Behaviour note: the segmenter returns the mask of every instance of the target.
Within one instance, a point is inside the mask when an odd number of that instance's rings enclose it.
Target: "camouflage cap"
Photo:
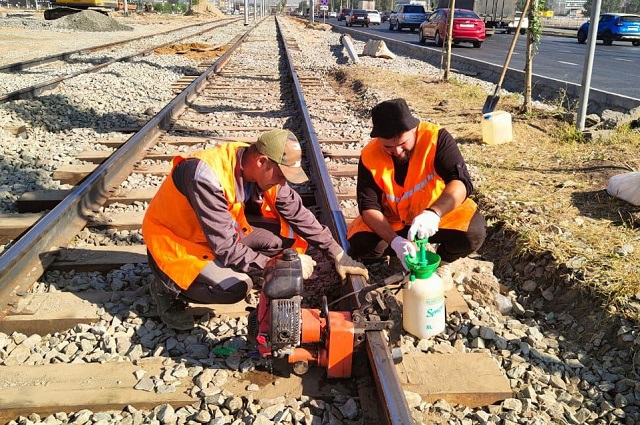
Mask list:
[[[308,179],[301,166],[302,153],[300,143],[294,134],[290,131],[282,129],[275,129],[263,133],[258,139],[256,145],[258,151],[277,163],[285,177],[289,182],[298,184],[307,181]]]

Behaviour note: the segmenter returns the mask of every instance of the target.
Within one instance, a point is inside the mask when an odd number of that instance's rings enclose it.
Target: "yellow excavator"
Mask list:
[[[111,12],[118,10],[124,10],[124,2],[116,0],[54,0],[52,4],[54,8],[46,10],[44,14],[45,20],[54,20],[72,14],[80,12],[84,10],[93,10],[104,14],[108,16]],[[137,5],[133,4],[127,4],[127,11],[137,11]]]

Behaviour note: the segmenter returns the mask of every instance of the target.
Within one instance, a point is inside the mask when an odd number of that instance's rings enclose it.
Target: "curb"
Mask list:
[[[532,76],[532,96],[534,100],[549,103],[556,103],[561,100],[564,105],[568,101],[573,105],[578,103],[581,95],[581,85],[534,74]],[[439,68],[441,63],[441,54],[417,45],[355,30],[333,25],[333,31],[344,34],[348,33],[352,38],[365,42],[372,39],[384,41],[389,49],[396,54],[407,56],[426,62]],[[587,114],[594,113],[601,115],[604,110],[611,110],[627,114],[630,110],[640,106],[640,100],[625,96],[590,88]],[[451,68],[462,74],[467,75],[496,84],[502,71],[503,66],[492,64],[475,59],[458,56],[451,56]],[[524,93],[524,71],[508,68],[502,85],[502,89],[515,93]]]

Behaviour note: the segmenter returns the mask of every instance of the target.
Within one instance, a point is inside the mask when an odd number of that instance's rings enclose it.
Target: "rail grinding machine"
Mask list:
[[[393,275],[380,282],[339,298],[333,304],[352,295],[358,296],[359,308],[351,311],[330,311],[325,295],[320,309],[302,308],[303,280],[300,258],[294,249],[288,249],[268,262],[263,273],[264,282],[257,308],[249,316],[249,338],[255,341],[261,355],[287,359],[296,374],[301,375],[309,370],[310,364],[325,367],[329,378],[345,378],[351,376],[354,353],[365,340],[367,331],[386,331],[394,361],[402,360],[399,345],[402,326],[402,309],[392,292],[382,287],[400,283],[407,278],[403,273]]]

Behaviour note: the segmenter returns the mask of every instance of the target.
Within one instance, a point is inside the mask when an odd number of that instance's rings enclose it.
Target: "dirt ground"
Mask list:
[[[575,130],[574,112],[560,105],[551,105],[525,113],[522,108],[522,96],[502,96],[497,108],[512,113],[514,142],[500,145],[482,144],[481,109],[488,94],[480,88],[452,81],[448,83],[419,76],[400,75],[358,65],[337,73],[334,78],[342,91],[351,88],[359,94],[352,97],[366,99],[369,92],[375,92],[382,98],[396,97],[399,92],[419,116],[447,128],[455,137],[472,172],[476,192],[473,196],[488,221],[488,236],[479,254],[494,265],[475,278],[495,286],[494,273],[502,287],[519,295],[521,301],[553,311],[574,309],[578,318],[597,313],[599,319],[621,317],[636,319],[640,316],[640,208],[608,195],[606,190],[609,179],[614,175],[640,169],[640,124],[637,117],[603,133],[601,138],[589,139]],[[362,113],[366,114],[371,105],[362,104]],[[475,295],[480,296],[483,290],[480,286]],[[602,122],[593,129],[604,128]],[[479,298],[486,303],[492,300]]]
[[[187,16],[177,15],[167,16],[154,13],[138,13],[125,17],[119,14],[113,16],[118,22],[134,29],[130,31],[98,32],[74,32],[54,31],[55,36],[51,37],[51,29],[44,27],[40,29],[32,29],[35,25],[25,28],[0,27],[0,49],[3,53],[0,57],[0,66],[12,63],[50,55],[65,51],[71,51],[103,44],[131,39],[196,23],[201,20],[214,20],[219,18],[208,11],[207,13],[198,13]],[[44,22],[43,12],[29,11],[30,16],[25,16],[24,20],[32,20],[38,22]],[[0,13],[16,13],[15,9],[0,9]],[[46,31],[47,36],[43,36]]]
[[[202,61],[215,59],[222,55],[227,49],[227,45],[214,46],[201,43],[188,43],[184,44],[173,44],[153,50],[157,54],[162,54],[167,55],[176,54],[183,55],[197,61]]]
[[[591,140],[576,132],[571,119],[576,112],[559,104],[528,113],[522,112],[520,96],[503,96],[498,107],[513,115],[514,143],[490,146],[482,143],[480,128],[481,110],[487,93],[478,87],[465,85],[453,80],[447,83],[419,76],[408,76],[354,65],[334,75],[337,86],[357,92],[353,99],[362,98],[362,89],[384,93],[384,99],[402,93],[416,113],[447,128],[456,138],[471,169],[477,191],[474,196],[489,221],[489,234],[480,254],[494,265],[493,272],[503,285],[528,297],[545,299],[550,308],[587,293],[586,301],[578,307],[592,312],[591,303],[612,315],[622,314],[631,317],[640,317],[640,209],[606,194],[607,182],[612,175],[640,169],[640,124],[637,119],[612,129],[599,139]],[[193,16],[173,16],[168,18],[155,14],[139,14],[116,19],[135,29],[108,33],[87,33],[81,37],[72,32],[56,32],[56,37],[42,37],[42,31],[34,29],[0,28],[0,65],[41,56],[135,37],[184,25],[200,18],[211,19],[210,11]],[[214,46],[174,46],[168,53],[219,55]],[[371,105],[362,103],[362,115],[366,115]],[[527,290],[529,280],[536,283],[535,289]]]

